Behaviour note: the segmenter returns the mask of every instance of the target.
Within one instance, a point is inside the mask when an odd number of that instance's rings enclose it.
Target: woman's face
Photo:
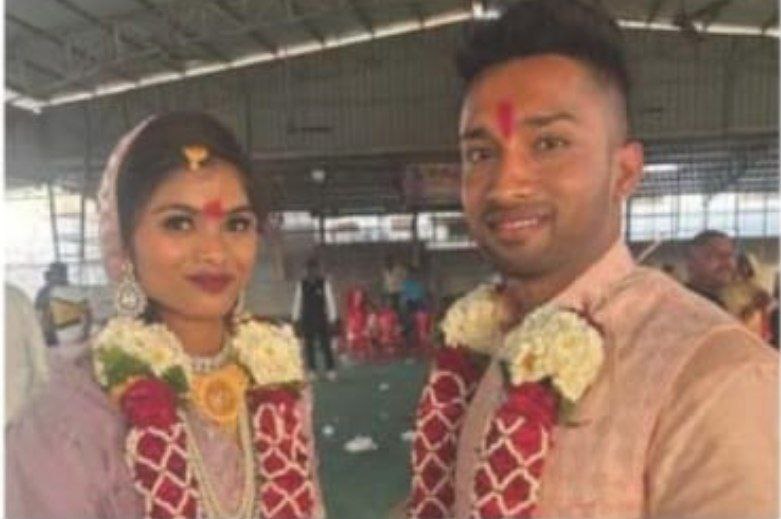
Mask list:
[[[221,161],[215,161],[194,171],[184,169],[175,171],[154,190],[148,203],[138,213],[132,236],[132,257],[138,279],[148,297],[156,302],[163,321],[173,317],[191,320],[209,320],[222,318],[230,312],[240,292],[247,284],[252,273],[258,245],[257,222],[236,167]]]

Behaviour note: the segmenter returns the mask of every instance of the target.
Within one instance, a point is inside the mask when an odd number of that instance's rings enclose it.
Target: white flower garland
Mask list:
[[[94,372],[100,385],[110,389],[132,376],[143,375],[137,371],[142,370],[158,378],[165,378],[180,369],[184,385],[180,390],[188,390],[191,386],[193,375],[192,362],[182,347],[178,338],[163,323],[145,324],[141,320],[119,317],[111,320],[92,342]],[[304,376],[299,342],[290,326],[248,319],[240,323],[226,346],[231,349],[231,356],[248,371],[257,386],[303,382]]]
[[[455,302],[448,310],[440,325],[447,346],[454,347],[462,346],[481,354],[490,355],[501,345],[502,339],[501,326],[505,313],[495,286],[490,284],[482,284]]]
[[[300,344],[291,326],[287,325],[280,326],[262,322],[254,321],[240,326],[232,339],[232,348],[236,353],[239,362],[247,368],[257,385],[263,386],[277,384],[297,383],[303,380],[304,372],[300,352]]]
[[[446,314],[441,324],[446,346],[454,347],[462,346],[481,354],[489,355],[496,354],[505,363],[512,385],[519,385],[525,382],[536,382],[549,378],[554,386],[565,399],[573,403],[577,401],[596,377],[604,359],[603,339],[599,331],[574,311],[557,307],[551,304],[540,307],[526,316],[522,322],[503,335],[501,325],[506,316],[506,311],[500,301],[496,286],[484,283],[454,303]]]
[[[504,343],[499,355],[506,364],[512,385],[518,385],[525,382],[534,382],[549,378],[554,386],[565,399],[573,403],[577,401],[596,377],[604,359],[603,339],[600,333],[582,317],[573,311],[559,308],[552,305],[545,305],[532,312],[505,336]]]

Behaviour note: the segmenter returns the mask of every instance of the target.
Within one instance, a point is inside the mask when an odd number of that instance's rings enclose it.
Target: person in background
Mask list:
[[[382,279],[383,297],[388,297],[391,305],[396,312],[400,312],[400,294],[404,280],[407,274],[403,264],[397,261],[391,253],[385,256],[385,263],[382,272]]]
[[[740,252],[737,257],[737,267],[734,279],[720,291],[719,298],[723,303],[725,309],[743,323],[753,332],[768,342],[772,339],[771,334],[770,313],[775,303],[769,292],[762,287],[757,281],[755,261],[751,256],[744,252]]]
[[[332,288],[329,281],[322,271],[318,258],[310,258],[306,263],[306,270],[305,275],[297,284],[293,302],[292,317],[298,331],[304,340],[307,364],[311,378],[317,378],[316,350],[319,349],[324,357],[327,379],[331,381],[336,380],[336,370],[331,338],[336,328],[338,315]]]
[[[407,267],[407,274],[402,284],[399,298],[401,310],[401,316],[404,336],[408,347],[414,343],[414,335],[416,330],[415,317],[416,312],[424,306],[426,299],[426,290],[420,278],[420,270],[414,266]]]
[[[723,232],[715,230],[704,230],[695,236],[688,245],[686,253],[686,262],[688,278],[686,285],[689,289],[723,308],[724,304],[719,293],[734,279],[736,267],[736,250],[732,239]]]
[[[58,342],[57,332],[52,310],[51,297],[51,293],[55,285],[63,283],[67,283],[67,267],[63,263],[53,262],[44,273],[44,284],[37,293],[35,299],[35,306],[43,333],[46,345],[50,347],[57,346]]]
[[[5,423],[12,421],[27,402],[31,400],[48,381],[49,375],[44,337],[32,303],[28,297],[17,287],[5,284]]]
[[[35,304],[44,333],[47,346],[56,346],[83,342],[89,335],[92,325],[92,312],[86,288],[72,285],[69,279],[67,265],[61,262],[53,262],[44,275],[45,283],[37,295]]]
[[[774,277],[773,292],[773,301],[769,317],[769,328],[770,336],[769,343],[778,350],[779,346],[779,303],[780,305],[779,296],[779,275],[777,271]]]

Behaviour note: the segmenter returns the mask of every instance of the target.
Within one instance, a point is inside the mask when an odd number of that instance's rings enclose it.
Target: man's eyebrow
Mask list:
[[[460,140],[483,139],[491,139],[492,137],[491,133],[483,126],[477,126],[479,127],[469,128],[460,133],[459,138]]]
[[[564,121],[577,122],[578,120],[572,113],[565,111],[553,112],[555,113],[534,115],[524,118],[520,121],[522,125],[537,127],[541,127],[549,125],[559,121]]]

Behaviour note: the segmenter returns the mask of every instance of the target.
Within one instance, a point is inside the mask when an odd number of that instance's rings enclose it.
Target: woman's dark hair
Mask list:
[[[237,169],[254,213],[261,229],[266,220],[269,209],[268,191],[261,177],[252,170],[251,160],[231,131],[215,118],[207,114],[199,112],[170,112],[152,118],[135,138],[126,153],[121,164],[116,187],[119,223],[122,240],[126,247],[130,246],[134,227],[140,210],[146,205],[155,189],[175,171],[188,166],[183,150],[186,146],[199,145],[208,149],[209,155],[205,165],[216,158],[228,163]]]
[[[467,86],[487,68],[514,59],[546,54],[558,54],[577,60],[586,65],[600,77],[618,88],[626,105],[629,97],[630,81],[623,49],[623,37],[617,24],[603,9],[580,0],[525,0],[509,6],[498,19],[476,23],[470,29],[456,56],[456,63],[459,74]]]

